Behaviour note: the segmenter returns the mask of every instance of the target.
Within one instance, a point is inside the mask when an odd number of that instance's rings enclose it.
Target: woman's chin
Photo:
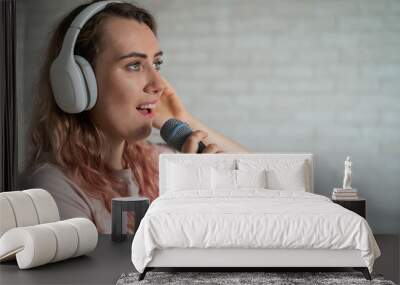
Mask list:
[[[151,135],[152,131],[152,125],[150,120],[150,123],[146,124],[144,124],[140,127],[134,130],[128,138],[128,141],[132,142],[146,139]]]

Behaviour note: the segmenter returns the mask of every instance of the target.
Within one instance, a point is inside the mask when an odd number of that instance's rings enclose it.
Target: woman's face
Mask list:
[[[92,120],[108,137],[116,142],[123,140],[134,141],[144,139],[150,135],[152,127],[153,109],[150,113],[146,110],[139,109],[153,107],[145,104],[157,104],[164,87],[159,71],[161,63],[161,52],[156,37],[148,26],[135,20],[118,17],[111,17],[106,19],[102,26],[100,49],[94,63],[94,67],[98,89],[97,101],[93,109],[89,111],[89,115]]]

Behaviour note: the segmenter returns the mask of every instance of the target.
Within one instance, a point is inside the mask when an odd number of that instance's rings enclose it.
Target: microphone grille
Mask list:
[[[182,146],[186,140],[186,139],[192,132],[192,131],[188,124],[179,120],[172,118],[165,122],[161,129],[160,130],[160,134],[163,139],[167,142],[167,144],[176,149],[180,151],[181,151]]]

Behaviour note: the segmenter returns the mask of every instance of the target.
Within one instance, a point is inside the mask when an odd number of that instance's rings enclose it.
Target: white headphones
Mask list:
[[[84,58],[78,55],[74,55],[74,49],[76,41],[80,31],[84,25],[91,17],[105,8],[109,3],[124,3],[121,1],[101,1],[92,4],[85,8],[73,21],[68,29],[64,38],[62,47],[59,54],[50,67],[50,80],[53,93],[57,104],[64,112],[71,113],[79,113],[85,110],[89,110],[95,105],[97,98],[97,85],[94,72],[89,62]]]

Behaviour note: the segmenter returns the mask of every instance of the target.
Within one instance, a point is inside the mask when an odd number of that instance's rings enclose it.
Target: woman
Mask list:
[[[188,113],[174,90],[161,75],[159,70],[162,63],[162,54],[156,36],[156,24],[152,16],[145,10],[128,3],[109,3],[106,8],[90,18],[80,31],[75,47],[75,54],[84,57],[91,65],[95,73],[98,90],[97,102],[93,108],[78,114],[65,113],[56,104],[52,91],[49,75],[50,66],[59,53],[65,33],[73,20],[88,4],[78,7],[63,19],[56,29],[49,44],[46,61],[42,69],[39,92],[39,99],[35,112],[32,129],[32,156],[29,166],[29,175],[26,187],[47,189],[53,196],[59,208],[61,219],[83,216],[92,220],[101,233],[111,233],[111,201],[113,197],[142,195],[148,197],[152,202],[158,195],[158,155],[163,152],[175,152],[164,144],[153,144],[146,141],[153,127],[160,128],[165,121],[173,117],[188,123],[194,131],[183,146],[182,153],[195,153],[200,139],[208,146],[202,153],[234,152],[246,152],[246,149],[205,126]],[[150,114],[142,108],[153,108]]]

